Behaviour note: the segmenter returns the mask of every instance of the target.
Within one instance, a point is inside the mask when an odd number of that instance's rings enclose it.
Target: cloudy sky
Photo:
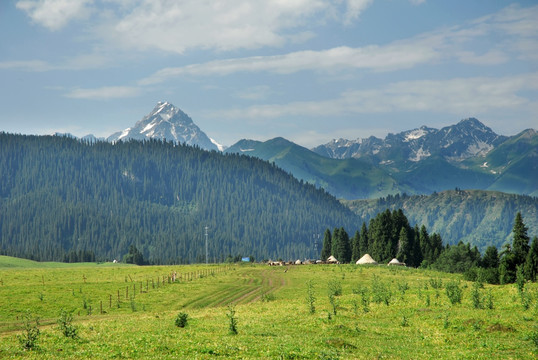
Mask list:
[[[91,133],[102,137],[131,126],[152,110],[158,101],[168,101],[185,111],[211,137],[223,144],[230,145],[243,138],[264,140],[280,135],[309,148],[337,137],[351,139],[385,135],[426,125],[437,128],[453,124],[464,118],[475,117],[500,134],[513,135],[527,128],[538,128],[538,5],[537,1],[465,0],[437,1],[427,0],[7,0],[1,0],[0,8],[0,131],[28,134],[48,134],[58,131],[82,136]]]

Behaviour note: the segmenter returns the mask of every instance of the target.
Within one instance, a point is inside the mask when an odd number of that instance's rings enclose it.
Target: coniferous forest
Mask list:
[[[205,262],[205,227],[208,227],[208,257],[210,262],[223,261],[229,256],[243,255],[260,260],[264,258],[307,258],[316,256],[314,244],[324,229],[343,226],[348,229],[358,228],[361,222],[357,216],[326,192],[299,181],[270,163],[240,155],[204,151],[198,148],[153,140],[111,143],[82,141],[68,137],[50,136],[29,136],[0,133],[0,250],[2,254],[44,261],[109,261],[127,256],[131,245],[137,249],[148,264]]]

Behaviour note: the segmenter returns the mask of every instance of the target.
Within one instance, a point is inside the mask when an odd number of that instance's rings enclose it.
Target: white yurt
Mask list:
[[[332,264],[337,264],[339,263],[337,259],[332,255],[327,259],[327,263]]]
[[[386,265],[391,266],[405,266],[405,263],[401,262],[396,258],[394,258]]]
[[[369,254],[365,254],[365,255],[358,260],[357,260],[356,264],[360,265],[373,264],[378,264]]]

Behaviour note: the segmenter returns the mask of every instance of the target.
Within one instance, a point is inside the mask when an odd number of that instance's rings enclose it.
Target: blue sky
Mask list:
[[[185,111],[208,135],[224,145],[231,145],[244,137],[263,141],[280,135],[309,148],[335,138],[357,139],[374,135],[379,137],[425,125],[437,128],[453,124],[464,118],[475,117],[500,134],[513,135],[527,128],[538,128],[538,3],[534,1],[477,0],[473,1],[393,0],[151,0],[11,0],[0,2],[0,131],[28,134],[48,134],[58,131],[83,136],[90,133],[104,137],[132,125],[152,110],[158,101],[168,101]]]

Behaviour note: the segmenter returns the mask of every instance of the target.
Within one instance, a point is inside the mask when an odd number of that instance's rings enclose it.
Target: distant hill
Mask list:
[[[538,236],[538,198],[534,197],[510,194],[492,191],[449,190],[427,196],[394,196],[373,200],[364,200],[342,201],[347,205],[360,217],[368,221],[378,213],[387,209],[402,209],[411,224],[425,225],[429,231],[439,233],[444,243],[455,244],[461,241],[475,245],[483,252],[488,246],[493,245],[500,249],[505,242],[511,242],[513,223],[517,212],[521,212],[530,237]]]
[[[240,141],[227,149],[225,153],[243,154],[269,161],[298,178],[321,188],[338,197],[347,198],[362,198],[382,196],[388,192],[401,192],[410,191],[408,187],[399,185],[388,173],[365,161],[353,158],[345,159],[332,159],[324,157],[283,138],[276,138],[263,142],[247,140]]]
[[[205,262],[205,247],[204,228],[208,227],[209,260],[224,261],[228,255],[252,256],[257,259],[270,258],[296,259],[315,256],[313,240],[327,228],[342,227],[353,229],[360,227],[360,220],[347,208],[326,192],[299,181],[275,166],[261,160],[244,156],[205,151],[200,148],[155,140],[118,142],[114,144],[100,141],[82,141],[66,136],[28,136],[0,133],[0,254],[45,261],[61,261],[71,252],[90,251],[99,260],[121,259],[131,244],[135,245],[149,262],[158,263]]]
[[[246,154],[273,162],[298,178],[324,188],[335,196],[349,200],[382,197],[399,193],[416,194],[427,194],[456,188],[467,189],[495,190],[511,193],[538,196],[538,133],[531,129],[511,137],[498,135],[476,119],[472,118],[438,130],[426,127],[388,135],[384,140],[373,137],[365,139],[349,140],[341,139],[316,147],[310,151],[280,137],[264,142],[243,139],[229,148],[225,152]]]

